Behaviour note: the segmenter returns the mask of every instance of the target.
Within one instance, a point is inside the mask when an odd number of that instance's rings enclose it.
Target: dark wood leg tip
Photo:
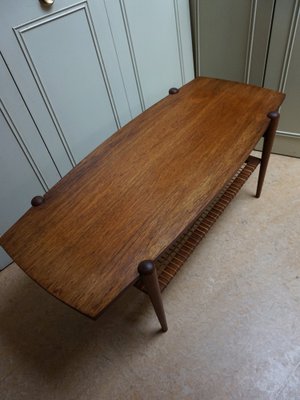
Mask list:
[[[150,260],[143,260],[138,266],[138,270],[139,274],[143,276],[145,275],[149,275],[153,273],[155,266],[154,268],[154,263]]]
[[[45,200],[43,196],[36,196],[34,197],[33,197],[31,201],[31,205],[35,207],[39,206],[44,203]]]
[[[264,181],[269,160],[273,143],[275,137],[276,131],[278,125],[280,114],[276,111],[272,111],[267,114],[268,118],[271,120],[267,129],[264,135],[264,140],[261,161],[260,170],[258,180],[257,190],[255,198],[259,198],[261,193]]]
[[[153,306],[158,319],[161,325],[162,332],[166,332],[168,329],[163,305],[161,295],[158,279],[155,266],[153,261],[149,260],[143,260],[138,266],[138,271],[142,279]]]
[[[255,195],[256,198],[260,198],[262,189],[262,187],[258,187]]]
[[[270,112],[267,114],[268,118],[275,120],[273,119],[279,119],[280,114],[279,113],[278,111],[273,111],[271,112]]]
[[[179,89],[174,87],[169,89],[169,94],[172,95],[177,94],[179,91]]]

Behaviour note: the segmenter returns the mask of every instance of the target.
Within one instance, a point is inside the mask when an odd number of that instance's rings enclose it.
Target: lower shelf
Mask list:
[[[180,235],[178,239],[155,260],[160,288],[163,291],[180,269],[222,213],[254,171],[261,160],[251,155],[231,180],[221,191],[208,206],[199,216],[190,228]],[[135,285],[140,290],[147,292],[140,279]]]

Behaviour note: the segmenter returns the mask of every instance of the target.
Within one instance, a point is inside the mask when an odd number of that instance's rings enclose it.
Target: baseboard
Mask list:
[[[272,153],[288,156],[293,157],[300,158],[300,138],[298,137],[289,136],[278,133],[275,138],[274,144],[273,146]],[[262,150],[262,146],[263,140],[261,139],[258,143],[255,149],[260,151]]]

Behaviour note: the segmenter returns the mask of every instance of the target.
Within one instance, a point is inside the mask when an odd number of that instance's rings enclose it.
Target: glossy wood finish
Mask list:
[[[38,207],[31,208],[1,239],[1,244],[23,270],[49,292],[86,315],[94,318],[127,287],[139,278],[137,267],[142,260],[155,260],[183,231],[202,211],[244,162],[260,137],[264,134],[269,124],[268,112],[277,110],[284,98],[283,94],[260,88],[226,81],[204,78],[198,78],[180,89],[179,93],[167,97],[146,111],[107,140],[80,163],[44,196],[45,202]]]

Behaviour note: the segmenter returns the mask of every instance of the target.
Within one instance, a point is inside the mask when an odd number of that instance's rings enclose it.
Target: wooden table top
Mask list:
[[[200,213],[242,164],[266,129],[269,123],[268,112],[277,110],[284,98],[283,94],[269,90],[243,84],[207,78],[198,78],[181,88],[179,93],[168,96],[150,108],[117,132],[91,153],[48,192],[42,205],[30,208],[20,220],[1,237],[0,244],[22,269],[41,286],[59,299],[83,313],[94,318],[127,287],[138,278],[137,266],[142,260],[149,259],[155,260]]]

